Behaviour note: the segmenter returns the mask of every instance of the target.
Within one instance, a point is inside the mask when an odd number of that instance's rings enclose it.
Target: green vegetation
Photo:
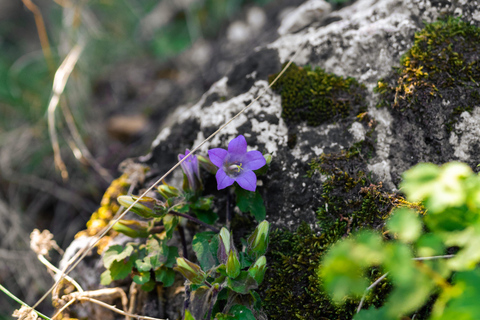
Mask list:
[[[299,67],[293,63],[283,75],[271,88],[281,94],[283,111],[281,116],[289,123],[297,123],[301,121],[306,121],[308,125],[315,126],[328,122],[333,122],[349,116],[355,116],[360,113],[366,111],[365,96],[365,87],[357,82],[354,78],[345,78],[329,73],[318,67],[312,70],[310,66]],[[269,82],[273,81],[277,74],[269,76]]]
[[[478,198],[480,191],[480,176],[476,174],[465,164],[452,162],[440,167],[428,163],[420,164],[405,172],[401,186],[410,201],[422,201],[427,211],[425,217],[408,208],[396,209],[386,226],[395,238],[389,241],[382,240],[382,235],[377,232],[361,232],[338,243],[324,256],[318,272],[327,290],[337,302],[341,302],[346,296],[361,296],[369,284],[364,275],[365,270],[373,266],[382,268],[392,282],[393,289],[383,305],[377,309],[362,310],[354,319],[400,319],[405,316],[414,316],[431,319],[450,319],[454,316],[461,316],[465,319],[477,319],[480,315],[476,302],[480,297],[480,293],[476,286],[480,279],[478,264],[480,257],[477,253],[477,244],[480,238],[480,205]],[[418,314],[418,310],[427,302],[434,305],[430,314]],[[454,255],[440,256],[450,252]]]

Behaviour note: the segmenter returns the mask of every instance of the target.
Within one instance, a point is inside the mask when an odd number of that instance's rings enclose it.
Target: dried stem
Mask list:
[[[49,69],[52,73],[55,69],[55,65],[52,54],[50,48],[48,37],[46,30],[44,21],[41,13],[38,7],[30,0],[21,0],[27,8],[29,10],[33,13],[42,50]]]
[[[50,263],[43,255],[37,255],[38,259],[49,269],[58,274],[58,273],[63,274],[63,272]],[[74,285],[78,292],[84,292],[83,288],[72,278],[67,275],[65,275],[64,278],[68,281],[73,285]]]
[[[60,105],[62,109],[62,112],[66,121],[67,125],[76,145],[77,151],[80,155],[107,183],[111,183],[113,178],[106,169],[101,166],[92,155],[84,143],[78,130],[75,124],[74,118],[69,108],[65,99],[64,98],[60,100]]]
[[[63,179],[68,180],[68,173],[65,165],[61,157],[57,134],[55,128],[55,111],[59,103],[62,94],[64,90],[69,77],[77,62],[83,49],[83,45],[76,44],[68,54],[56,72],[53,83],[52,92],[52,96],[50,99],[48,107],[48,123],[49,133],[54,153],[54,159],[56,167],[60,170]]]

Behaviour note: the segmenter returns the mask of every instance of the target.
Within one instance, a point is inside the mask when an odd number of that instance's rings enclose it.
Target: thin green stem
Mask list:
[[[28,305],[14,295],[10,292],[4,287],[0,284],[0,290],[4,292],[7,295],[18,303],[24,306],[29,307]],[[39,315],[41,317],[47,320],[51,320],[52,319],[43,314],[33,309],[33,311]]]
[[[172,211],[167,214],[169,214],[174,215],[186,218],[187,219],[192,221],[205,227],[208,228],[216,233],[219,233],[220,231],[220,230],[198,219],[187,214]]]

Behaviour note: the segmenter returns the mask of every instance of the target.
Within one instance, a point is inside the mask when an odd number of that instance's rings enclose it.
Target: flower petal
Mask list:
[[[211,162],[218,167],[221,168],[223,165],[224,160],[228,153],[227,150],[219,148],[216,148],[208,150],[209,157]]]
[[[259,169],[265,165],[266,161],[264,157],[261,152],[257,151],[249,151],[245,156],[245,158],[243,164],[243,168],[246,170],[255,170]]]
[[[250,191],[255,191],[256,189],[256,184],[257,180],[256,176],[253,171],[244,171],[243,173],[236,178],[236,182],[244,189]]]
[[[229,142],[228,149],[228,153],[235,154],[245,154],[247,151],[247,143],[245,138],[243,135],[239,135],[239,136],[233,139]]]
[[[233,184],[235,180],[234,179],[229,177],[222,169],[219,169],[216,174],[217,185],[217,189],[220,190],[225,188]]]

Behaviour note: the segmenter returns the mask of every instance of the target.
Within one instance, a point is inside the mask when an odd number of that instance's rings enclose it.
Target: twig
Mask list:
[[[88,253],[112,227],[116,223],[123,218],[124,215],[128,212],[145,196],[172,172],[191,156],[207,142],[209,141],[227,126],[242,114],[265,94],[267,90],[271,88],[285,72],[292,63],[304,46],[302,44],[297,50],[292,58],[285,66],[275,79],[270,83],[268,87],[264,90],[244,108],[203,141],[182,159],[178,162],[153,184],[142,194],[106,228],[104,229],[96,239],[80,257],[68,270],[65,274],[71,272]],[[63,274],[50,289],[35,303],[34,308],[38,306],[53,290],[60,282],[63,278]]]
[[[30,308],[28,305],[14,295],[4,287],[0,284],[0,291],[2,291],[7,295],[18,303],[29,308]],[[32,308],[34,312],[38,314],[41,317],[47,320],[51,320],[52,319],[43,314],[38,311],[37,311]]]
[[[198,219],[187,214],[177,212],[173,211],[171,211],[167,214],[169,214],[186,218],[187,219],[192,221],[205,227],[208,228],[216,233],[219,233],[220,231],[220,230]]]
[[[56,166],[60,171],[63,179],[68,180],[68,173],[65,165],[61,157],[57,134],[55,128],[55,111],[59,103],[62,94],[64,90],[69,77],[74,67],[78,60],[83,49],[83,45],[77,43],[68,54],[56,72],[53,83],[52,92],[48,107],[48,123],[49,133],[54,153],[54,161]]]
[[[362,297],[358,307],[356,313],[359,313],[362,307],[367,294],[369,290],[370,290],[373,288],[380,282],[388,275],[388,272],[387,272],[379,278],[371,285],[366,289]]]
[[[154,320],[164,320],[166,319],[162,319],[145,316],[137,315],[128,313],[116,308],[115,306],[112,306],[106,303],[96,299],[88,297],[79,297],[78,300],[84,301],[88,301],[102,306],[115,312],[123,315],[127,317],[136,318],[134,319]]]
[[[37,255],[38,259],[48,268],[53,271],[53,272],[62,274],[62,271],[57,268],[53,265],[42,255]],[[67,275],[66,274],[64,278],[68,281],[73,285],[74,285],[78,292],[84,292],[83,288],[72,278]]]
[[[444,259],[452,258],[456,255],[451,254],[449,255],[442,255],[438,256],[422,257],[412,258],[412,260],[420,261],[427,260]]]
[[[106,169],[101,166],[92,155],[84,143],[78,130],[75,124],[74,118],[64,98],[60,102],[60,106],[70,132],[73,138],[77,148],[81,156],[107,183],[111,183],[113,178]]]
[[[52,316],[52,320],[56,318],[59,315],[67,308],[74,303],[75,303],[76,300],[74,299],[72,299],[63,306],[56,312],[54,316]]]
[[[362,307],[368,291],[375,287],[380,282],[388,275],[388,272],[387,272],[379,278],[371,285],[366,289],[362,297],[356,312],[359,313]],[[450,254],[452,255],[443,255],[426,257],[422,257],[412,258],[412,260],[417,261],[431,260],[442,259],[446,259],[454,257],[456,255]]]

